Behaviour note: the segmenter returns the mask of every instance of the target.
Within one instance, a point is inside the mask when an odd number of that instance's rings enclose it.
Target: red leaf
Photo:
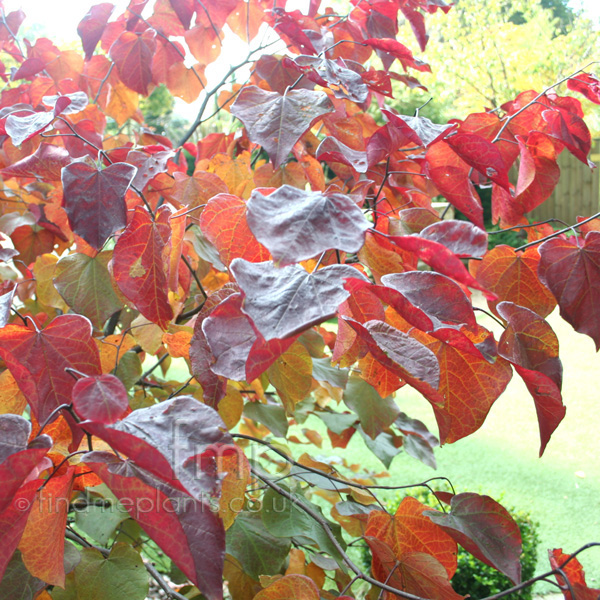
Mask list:
[[[446,142],[466,163],[477,170],[485,177],[490,179],[505,189],[509,189],[508,169],[497,146],[496,146],[486,139],[478,135],[469,133],[459,133],[451,137],[447,138]]]
[[[469,167],[455,152],[447,142],[439,141],[429,147],[426,154],[425,171],[430,177],[441,194],[454,206],[467,216],[474,224],[483,229],[483,210],[481,202],[469,177]]]
[[[177,15],[184,28],[188,30],[193,14],[194,14],[195,0],[169,0],[170,4]]]
[[[222,600],[222,575],[225,550],[225,534],[222,522],[206,501],[195,499],[155,478],[129,461],[122,461],[112,454],[105,452],[90,452],[82,459],[108,486],[131,516],[194,584],[198,586],[209,600]]]
[[[95,49],[103,34],[109,19],[114,9],[114,5],[110,3],[103,3],[92,6],[87,14],[81,20],[77,28],[78,35],[80,36],[86,60],[90,60],[94,53]]]
[[[500,302],[497,307],[498,314],[507,321],[507,326],[500,339],[498,349],[500,355],[511,362],[525,382],[534,399],[540,430],[541,441],[540,456],[541,456],[553,432],[565,416],[565,408],[562,403],[561,391],[562,381],[562,365],[558,355],[558,340],[555,333],[547,322],[531,310],[509,302]]]
[[[290,90],[284,95],[263,90],[255,86],[249,86],[243,88],[230,109],[232,114],[242,121],[251,140],[265,148],[276,169],[286,160],[294,145],[318,117],[333,110],[331,102],[325,93],[301,89]]]
[[[492,294],[482,286],[471,276],[457,256],[454,254],[445,246],[435,241],[423,238],[417,235],[409,236],[389,236],[388,239],[401,248],[415,254],[422,260],[429,265],[435,270],[449,277],[462,284],[482,291],[487,298],[495,299],[494,293]]]
[[[104,424],[111,424],[115,422],[122,416],[129,406],[127,391],[122,383],[116,376],[109,374],[104,374],[99,376],[82,378],[77,381],[72,391],[73,407],[80,418]]]
[[[520,558],[522,550],[520,529],[508,511],[490,497],[472,493],[461,493],[452,497],[450,512],[444,513],[429,510],[425,513],[432,521],[441,527],[471,554],[483,562],[499,570],[517,584],[521,582],[521,569]]]
[[[361,277],[360,271],[346,265],[332,265],[310,273],[297,264],[279,269],[275,268],[272,262],[251,263],[241,259],[235,259],[231,265],[231,270],[244,294],[243,310],[251,319],[266,341],[276,338],[286,338],[334,316],[341,302],[347,298],[349,294],[343,287],[344,279]]]
[[[246,205],[244,201],[236,196],[220,193],[209,200],[200,217],[200,227],[208,240],[217,248],[221,261],[228,267],[235,258],[242,258],[251,262],[261,262],[270,258],[270,253],[254,236],[248,225],[246,213]]]
[[[136,173],[135,167],[125,163],[114,163],[103,169],[99,169],[85,161],[76,161],[65,167],[62,172],[63,198],[63,205],[68,215],[71,228],[95,249],[99,250],[113,233],[125,227],[127,223],[127,207],[125,201],[125,195]]]
[[[557,574],[555,576],[559,585],[563,586],[563,592],[565,600],[573,600],[573,595],[578,600],[596,600],[600,594],[600,590],[588,588],[585,578],[585,573],[577,558],[571,558],[571,556],[562,552],[562,549],[547,550],[552,570],[561,569],[568,580],[568,583],[575,594],[572,595],[565,579],[561,575]]]
[[[147,210],[136,206],[133,218],[115,245],[112,264],[114,278],[120,290],[147,319],[165,329],[174,316],[168,297],[168,274],[165,269],[169,259],[171,230],[169,222],[171,213],[170,208],[165,205],[158,210],[153,221]]]
[[[247,220],[251,230],[260,243],[264,244],[272,254],[274,261],[283,266],[309,259],[328,249],[335,249],[351,253],[357,253],[364,243],[365,231],[371,227],[361,210],[351,198],[340,193],[326,194],[318,192],[309,192],[285,185],[265,196],[259,190],[254,190],[247,204]]]
[[[539,279],[551,290],[559,305],[561,316],[579,332],[590,336],[596,344],[596,349],[600,350],[600,232],[590,231],[583,241],[579,238],[554,238],[543,243],[539,249],[541,258],[538,270]]]
[[[582,118],[575,114],[562,110],[549,110],[543,112],[542,116],[549,126],[549,135],[559,139],[575,157],[588,166],[588,155],[591,149],[592,140],[590,131]]]
[[[409,48],[394,39],[388,38],[378,39],[370,38],[364,40],[364,43],[375,49],[389,54],[400,61],[405,71],[410,67],[420,71],[432,72],[430,66],[426,63],[415,58]]]
[[[596,76],[586,73],[581,73],[574,77],[569,79],[567,83],[568,90],[576,91],[584,95],[587,99],[596,104],[600,104],[600,81]]]
[[[110,48],[109,55],[116,65],[121,81],[132,90],[144,95],[148,95],[148,87],[152,81],[152,73],[151,69],[152,59],[156,45],[154,30],[148,29],[141,34],[130,31],[123,31]]]
[[[0,171],[3,177],[36,177],[52,181],[57,181],[61,179],[61,170],[69,164],[70,160],[68,151],[64,148],[46,143],[41,143],[33,154],[22,159],[6,167]]]
[[[23,562],[32,575],[49,584],[64,587],[65,583],[64,556],[65,532],[75,469],[70,465],[65,474],[52,477],[37,494],[33,502],[33,506],[19,545]]]
[[[26,525],[28,516],[32,508],[35,495],[41,483],[41,480],[35,480],[27,483],[17,491],[17,493],[10,499],[11,503],[4,511],[0,513],[0,582],[4,576],[8,564],[20,540]]]
[[[168,160],[174,156],[175,152],[170,149],[166,149],[160,146],[151,146],[129,151],[127,155],[127,163],[137,168],[133,182],[133,186],[139,190],[143,190],[152,179],[160,173],[167,171],[167,166]]]
[[[53,442],[49,436],[43,435],[36,438],[28,445],[28,441],[31,431],[31,423],[19,415],[6,414],[0,416],[0,431],[3,445],[0,449],[0,480],[2,484],[0,495],[0,513],[7,509],[24,480],[28,477],[34,468],[46,454],[51,447]]]
[[[556,306],[556,301],[550,291],[539,280],[537,274],[540,257],[537,248],[531,248],[518,253],[511,247],[504,245],[499,245],[488,252],[476,268],[475,276],[481,285],[499,297],[496,301],[488,302],[492,311],[496,312],[497,301],[509,301],[532,310],[542,317],[548,316]]]
[[[70,404],[72,390],[75,383],[73,377],[64,369],[69,368],[91,375],[99,375],[101,371],[98,350],[91,336],[92,332],[91,323],[84,317],[72,314],[57,316],[40,332],[21,325],[11,324],[0,330],[0,355],[6,363],[31,407],[34,415],[39,422],[44,422],[55,408],[62,404]]]

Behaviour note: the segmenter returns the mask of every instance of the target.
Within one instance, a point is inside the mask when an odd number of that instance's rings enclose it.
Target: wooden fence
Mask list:
[[[574,157],[565,149],[558,158],[561,174],[560,180],[552,195],[546,202],[536,209],[528,216],[534,220],[539,221],[554,217],[570,224],[575,223],[577,216],[590,216],[600,211],[600,144],[600,139],[594,139],[592,145],[590,160],[599,165],[599,168],[593,170]]]

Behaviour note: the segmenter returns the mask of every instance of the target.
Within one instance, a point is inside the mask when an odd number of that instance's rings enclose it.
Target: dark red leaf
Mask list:
[[[63,204],[68,216],[71,229],[98,251],[113,233],[125,227],[127,223],[127,207],[125,201],[125,195],[136,173],[135,167],[125,163],[114,163],[104,169],[100,169],[86,161],[74,161],[62,170]]]
[[[101,3],[92,6],[87,14],[81,20],[77,28],[78,35],[80,36],[86,60],[90,60],[94,53],[95,49],[103,34],[109,19],[114,9],[114,5],[110,3]]]
[[[579,332],[590,336],[596,344],[596,349],[600,350],[600,232],[590,231],[583,240],[575,237],[569,238],[556,237],[543,243],[539,249],[541,258],[538,270],[539,279],[551,290],[559,305],[561,316]]]
[[[592,140],[590,131],[582,118],[575,114],[562,110],[547,110],[542,113],[543,118],[549,124],[549,135],[559,139],[575,157],[588,166],[588,155],[591,149]]]
[[[271,262],[251,263],[242,259],[235,259],[231,264],[231,270],[244,294],[243,310],[253,321],[257,329],[267,341],[277,338],[289,337],[309,327],[334,316],[341,302],[347,298],[349,294],[343,287],[344,279],[362,277],[359,271],[347,265],[332,265],[310,273],[297,264],[278,269]]]
[[[357,253],[364,243],[365,231],[371,227],[361,210],[351,198],[340,193],[324,194],[320,192],[307,192],[288,185],[284,185],[267,196],[254,189],[247,205],[247,220],[251,230],[258,240],[268,248],[275,262],[283,266],[311,258],[328,249],[336,249],[351,253]]]
[[[478,135],[469,133],[459,133],[448,138],[446,141],[453,149],[456,153],[462,159],[469,165],[477,170],[485,177],[490,179],[505,189],[509,189],[508,167],[505,163],[498,147],[486,139]]]
[[[209,600],[222,600],[222,575],[225,552],[225,534],[222,521],[205,500],[194,499],[183,492],[161,481],[129,461],[122,461],[112,454],[105,452],[90,452],[81,459],[105,482],[131,516],[194,584],[199,587]]]
[[[173,150],[167,149],[161,146],[137,149],[129,151],[127,155],[127,163],[134,166],[137,170],[133,182],[133,186],[139,190],[143,190],[152,179],[160,173],[167,171],[167,166],[168,160],[172,158],[175,153]]]
[[[499,341],[498,352],[502,357],[510,361],[524,381],[534,400],[539,424],[541,441],[540,456],[542,455],[552,434],[564,417],[566,410],[562,403],[561,391],[562,383],[562,365],[558,355],[558,339],[549,324],[541,317],[529,309],[509,302],[500,302],[497,307],[498,314],[507,321],[507,326]]]
[[[53,444],[52,439],[46,435],[38,436],[28,443],[31,431],[31,423],[19,415],[6,414],[0,416],[0,438],[2,442],[0,446],[0,480],[2,484],[0,495],[0,514],[9,507],[15,495],[27,477],[46,454]]]
[[[129,406],[127,391],[120,379],[110,373],[97,376],[82,378],[77,381],[72,391],[73,408],[81,419],[108,425],[114,423],[122,416]]]
[[[120,290],[147,319],[165,329],[174,316],[168,297],[168,274],[166,270],[170,248],[171,228],[169,223],[171,214],[170,208],[164,204],[157,212],[154,221],[146,209],[136,206],[133,218],[115,245],[113,257],[113,275]]]
[[[69,152],[64,148],[46,143],[41,143],[33,154],[22,159],[6,167],[0,171],[3,177],[37,177],[52,181],[57,181],[61,179],[61,170],[68,165],[70,161]]]
[[[520,529],[508,511],[490,497],[472,493],[461,493],[452,497],[450,511],[446,513],[427,510],[424,514],[441,527],[471,554],[483,562],[496,568],[517,584],[521,582],[521,567],[520,558],[522,550]]]
[[[86,318],[78,315],[70,314],[57,316],[42,331],[36,331],[22,325],[10,324],[0,330],[0,355],[6,363],[31,407],[34,415],[39,422],[44,422],[58,405],[71,403],[71,395],[75,380],[65,369],[70,368],[91,375],[99,375],[101,371],[98,350],[92,336],[92,325]]]
[[[441,194],[454,206],[467,216],[474,224],[483,229],[483,210],[480,199],[469,177],[470,168],[455,152],[446,141],[439,141],[429,147],[426,154],[425,171],[430,177]]]
[[[148,95],[148,87],[152,82],[152,59],[156,45],[154,30],[148,29],[141,34],[130,31],[124,31],[114,42],[110,48],[109,55],[115,64],[121,81],[132,90],[144,95]]]
[[[296,89],[289,91],[284,95],[263,90],[255,86],[248,86],[243,89],[231,107],[231,113],[242,121],[247,130],[251,141],[264,147],[272,161],[275,168],[279,167],[287,158],[294,145],[318,117],[333,110],[332,103],[324,92]]]
[[[442,244],[460,258],[481,257],[486,254],[488,247],[488,236],[485,231],[465,221],[451,220],[444,220],[432,224],[422,229],[419,236]]]

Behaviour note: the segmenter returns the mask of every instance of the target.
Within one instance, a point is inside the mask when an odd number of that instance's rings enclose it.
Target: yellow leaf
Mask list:
[[[56,265],[58,258],[51,254],[42,254],[36,258],[33,271],[36,282],[36,294],[39,302],[48,306],[59,309],[65,312],[68,311],[68,307],[62,298],[58,293],[54,285],[53,280]]]
[[[230,454],[218,456],[218,469],[221,473],[226,472],[227,474],[222,481],[221,490],[221,495],[219,505],[219,514],[226,530],[233,524],[236,517],[242,510],[245,500],[245,492],[250,480],[250,466],[248,460],[242,450],[235,446],[235,451]]]
[[[218,412],[226,426],[230,430],[237,425],[241,417],[243,409],[243,398],[239,391],[234,387],[228,384],[226,396],[219,402],[218,408]]]
[[[311,389],[312,381],[312,360],[306,348],[296,341],[285,353],[281,355],[267,371],[269,379],[278,392],[287,411],[292,413],[296,404],[305,398]]]
[[[15,380],[10,371],[6,370],[0,373],[0,414],[14,414],[21,415],[23,412],[27,404],[25,397],[21,392]]]

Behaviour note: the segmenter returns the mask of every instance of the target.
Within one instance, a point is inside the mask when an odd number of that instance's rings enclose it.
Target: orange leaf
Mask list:
[[[108,93],[107,104],[105,109],[105,113],[116,121],[118,126],[122,126],[127,120],[135,115],[138,108],[139,98],[138,93],[128,88],[120,81],[111,86]]]
[[[532,310],[542,317],[549,315],[556,306],[556,301],[553,295],[540,281],[537,274],[540,257],[537,248],[531,248],[518,253],[511,247],[504,245],[500,245],[488,252],[477,266],[475,275],[478,282],[484,287],[498,296],[498,301],[488,301],[491,310],[497,315],[496,306],[500,301],[508,301]]]
[[[257,594],[253,600],[320,600],[319,590],[313,581],[308,577],[303,575],[291,574],[284,577],[278,580]]]
[[[192,336],[192,331],[181,330],[174,333],[164,333],[162,339],[163,343],[165,344],[170,355],[174,358],[189,358],[189,349]]]
[[[243,258],[251,262],[260,262],[270,259],[270,254],[266,248],[256,240],[247,223],[246,216],[246,203],[238,197],[228,194],[219,194],[209,200],[200,217],[200,227],[207,238],[217,249],[222,262],[227,266],[236,258]]]
[[[241,449],[224,456],[219,456],[218,463],[219,472],[227,474],[222,481],[221,488],[221,495],[219,503],[219,514],[223,522],[225,529],[228,529],[233,523],[238,513],[240,513],[244,505],[246,488],[250,482],[250,465],[245,455]]]
[[[202,25],[197,25],[184,33],[184,37],[191,53],[198,62],[202,65],[208,65],[217,59],[221,51],[221,41],[217,36],[214,29],[210,26],[206,27]]]
[[[27,404],[26,398],[22,393],[10,371],[7,369],[0,374],[0,414],[14,414],[21,415]]]
[[[64,587],[65,578],[64,565],[64,537],[74,473],[73,467],[69,467],[64,475],[53,477],[37,494],[21,540],[19,544],[23,562],[32,575],[52,585]]]
[[[206,85],[206,79],[204,75],[204,66],[197,64],[191,68],[187,68],[183,62],[176,62],[170,68],[167,74],[167,87],[173,95],[182,99],[188,104],[196,100]]]

